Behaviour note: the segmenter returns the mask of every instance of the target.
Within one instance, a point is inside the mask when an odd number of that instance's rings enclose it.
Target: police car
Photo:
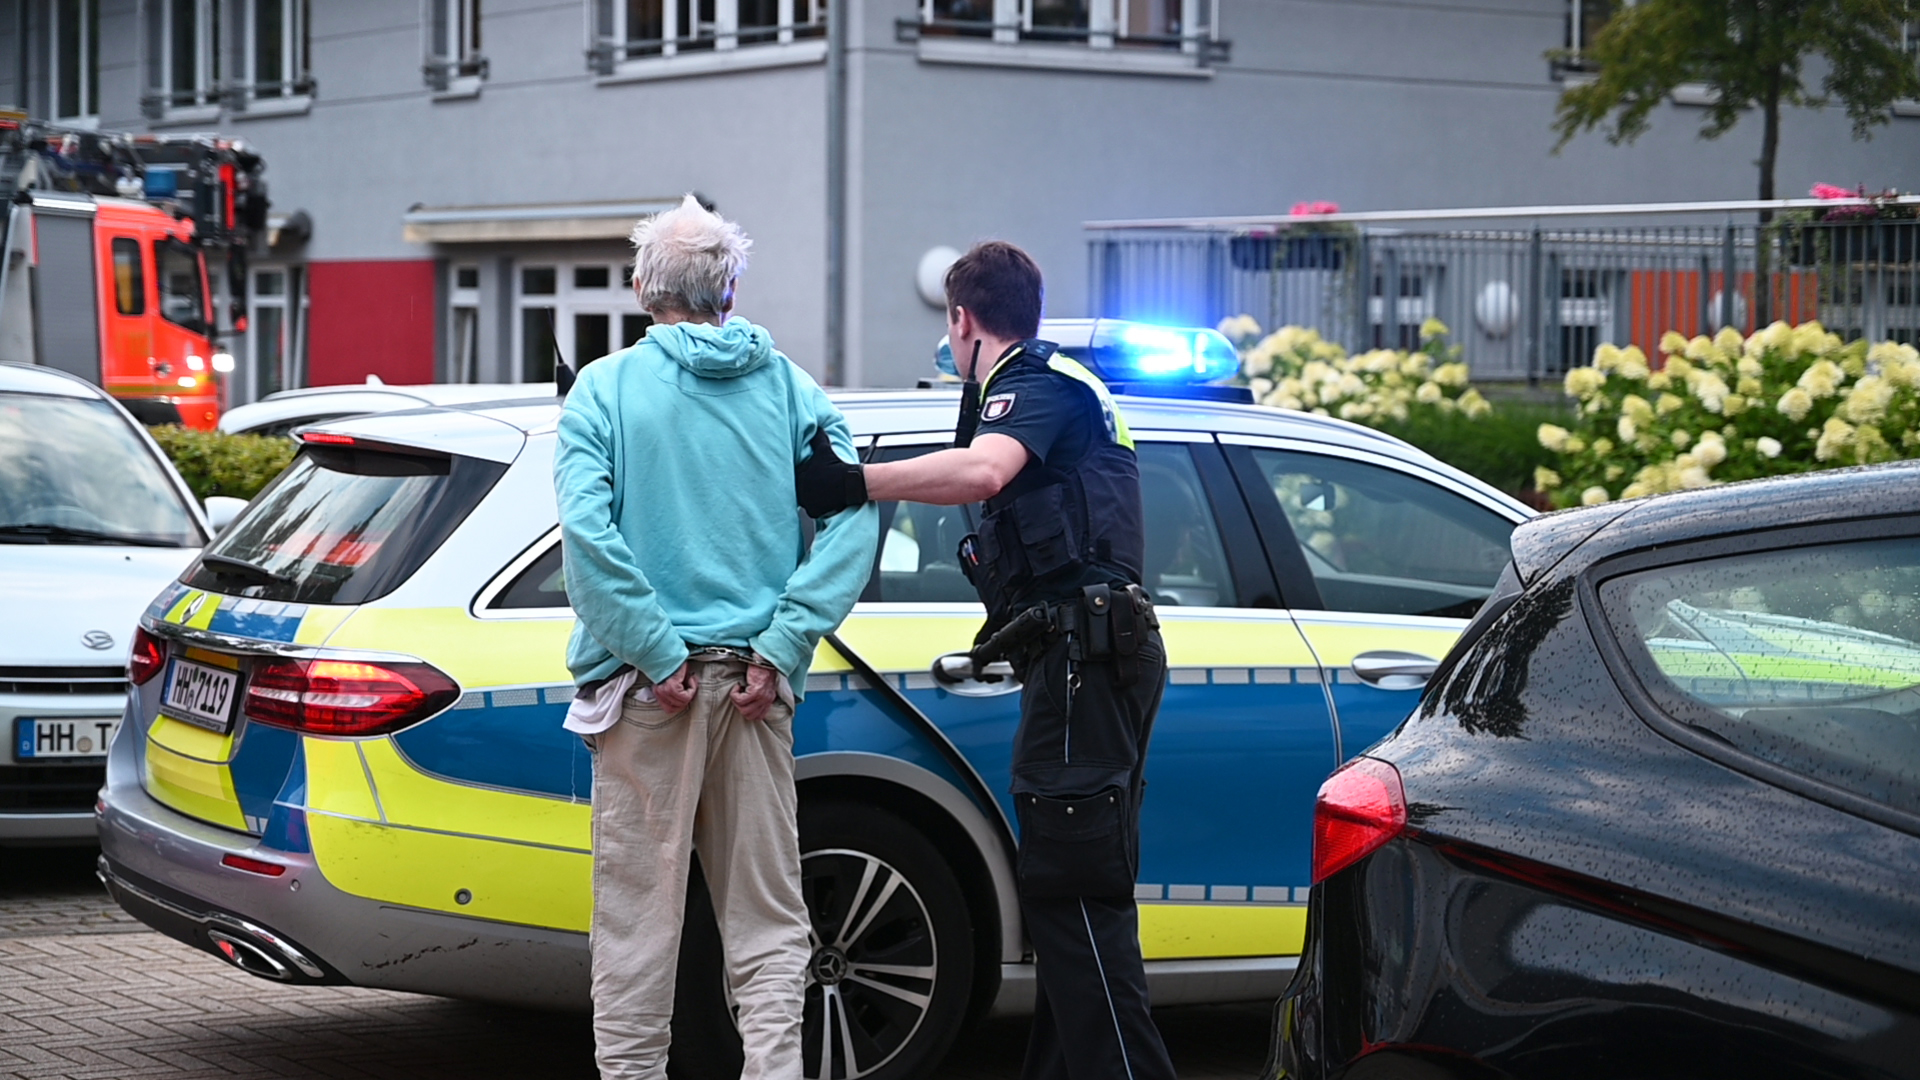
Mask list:
[[[560,723],[573,691],[562,657],[571,627],[551,477],[558,406],[549,399],[371,415],[304,431],[296,461],[147,611],[134,652],[129,713],[112,750],[101,807],[102,875],[122,905],[148,923],[270,980],[373,986],[542,1007],[587,1007],[591,755]],[[1396,440],[1345,422],[1225,400],[1244,393],[1215,385],[1238,361],[1218,334],[1074,320],[1042,329],[1112,383],[1138,448],[1147,529],[1144,583],[1156,598],[1172,667],[1151,749],[1141,827],[1140,932],[1156,1004],[1272,998],[1284,985],[1302,945],[1314,792],[1330,770],[1393,728],[1509,559],[1508,538],[1526,507]],[[1005,674],[937,663],[969,646],[983,615],[954,555],[978,508],[882,504],[883,542],[861,603],[819,649],[794,723],[805,891],[817,934],[807,993],[804,1061],[809,1077],[907,1077],[929,1072],[971,1015],[1031,1009],[1033,980],[1014,889],[1009,764],[1019,689]],[[835,393],[867,461],[899,460],[950,444],[958,394],[937,389]],[[676,1022],[676,1055],[699,1027]]]

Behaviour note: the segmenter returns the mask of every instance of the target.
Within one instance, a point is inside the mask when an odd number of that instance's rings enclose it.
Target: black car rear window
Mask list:
[[[294,461],[206,551],[184,579],[187,584],[230,594],[275,600],[327,604],[362,604],[390,593],[420,567],[490,490],[507,466],[468,457],[420,455],[365,448],[307,446]]]
[[[1666,713],[1764,761],[1900,810],[1920,814],[1920,537],[1824,544],[1682,563],[1614,578],[1599,589],[1603,608],[1638,677]]]

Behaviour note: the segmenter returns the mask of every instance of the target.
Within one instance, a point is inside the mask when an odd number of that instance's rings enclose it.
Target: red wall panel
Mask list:
[[[427,383],[434,382],[435,332],[435,274],[432,260],[380,260],[376,261],[317,261],[309,264],[309,384],[317,386],[364,382],[370,373],[388,384]]]

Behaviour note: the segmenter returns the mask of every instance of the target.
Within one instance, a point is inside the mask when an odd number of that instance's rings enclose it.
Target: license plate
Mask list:
[[[223,734],[229,730],[238,681],[237,673],[177,658],[171,661],[162,701],[162,709],[171,716]]]
[[[35,718],[16,719],[14,756],[16,761],[82,758],[97,758],[105,754],[120,721],[120,717],[71,717],[57,719]]]

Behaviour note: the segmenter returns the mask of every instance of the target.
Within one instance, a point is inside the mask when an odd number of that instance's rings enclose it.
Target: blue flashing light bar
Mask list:
[[[1231,377],[1239,371],[1240,361],[1235,349],[1220,332],[1207,328],[1180,328],[1102,319],[1093,325],[1089,349],[1097,371],[1108,382],[1179,384],[1211,383]]]
[[[1064,355],[1080,361],[1118,392],[1159,397],[1184,397],[1250,403],[1251,397],[1243,387],[1213,385],[1237,375],[1241,362],[1237,352],[1224,336],[1211,328],[1167,326],[1111,319],[1061,319],[1043,321],[1038,337],[1058,343]],[[944,368],[951,365],[954,357],[949,341],[943,336],[936,349],[936,365]]]

